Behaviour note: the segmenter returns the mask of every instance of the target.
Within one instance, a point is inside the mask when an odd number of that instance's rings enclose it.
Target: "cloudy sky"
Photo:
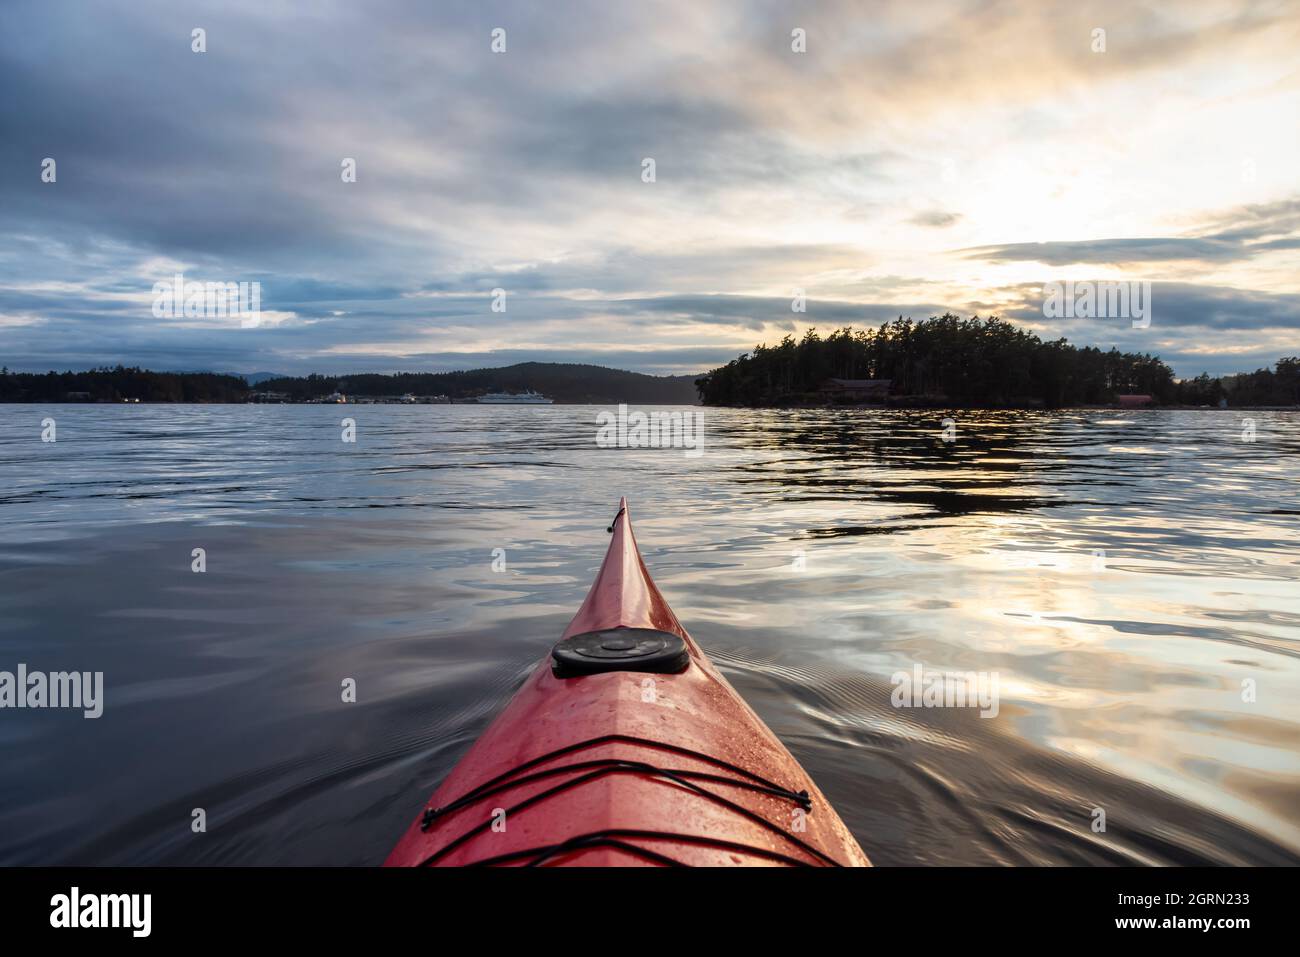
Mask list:
[[[695,373],[789,332],[951,312],[1005,315],[1047,337],[1159,353],[1182,375],[1250,370],[1300,350],[1300,2],[1041,2],[562,2],[265,0],[73,2],[4,0],[0,27],[0,361],[18,369],[79,368],[121,362],[156,368],[294,372],[461,368],[533,359],[592,362],[659,373]],[[261,281],[263,322],[153,317],[153,284],[179,271],[192,281]],[[1043,283],[1068,279],[1152,282],[1152,321],[1044,319]],[[490,310],[495,287],[507,289],[505,313]],[[343,158],[356,159],[356,183],[342,182]],[[191,51],[193,28],[205,29],[207,52]],[[808,295],[807,313],[790,311],[796,288]],[[491,51],[493,28],[505,29],[506,52]],[[41,181],[45,157],[56,160],[56,182]],[[792,51],[793,30],[805,31],[806,53]],[[655,182],[643,182],[643,159],[655,159]]]

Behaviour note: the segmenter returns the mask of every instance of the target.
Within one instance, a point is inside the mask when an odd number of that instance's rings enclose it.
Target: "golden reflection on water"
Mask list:
[[[800,414],[764,413],[767,436],[747,426],[737,470],[745,506],[808,547],[805,588],[774,594],[762,605],[774,630],[786,632],[815,621],[824,643],[817,657],[882,681],[916,660],[935,670],[998,672],[1002,727],[1019,745],[1067,756],[1072,772],[1051,785],[1055,801],[1103,801],[1110,775],[1211,810],[1237,826],[1270,836],[1294,855],[1300,848],[1300,670],[1296,665],[1300,599],[1294,506],[1300,479],[1300,415],[1280,412],[1267,419],[1268,447],[1240,442],[1235,419],[1208,412],[1115,416],[958,413],[959,440],[947,449],[935,438],[942,413]],[[1010,772],[1021,748],[981,748],[982,765],[948,777],[955,798],[971,801],[989,776]],[[907,718],[922,725],[950,723],[950,717],[918,711]],[[820,709],[815,721],[824,726],[840,720],[833,709]],[[1259,698],[1243,701],[1242,681],[1256,682]],[[778,673],[782,656],[762,668]],[[1001,808],[981,809],[995,820]]]

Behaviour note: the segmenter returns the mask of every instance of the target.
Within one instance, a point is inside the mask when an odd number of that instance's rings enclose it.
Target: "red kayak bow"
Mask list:
[[[746,865],[865,866],[870,863],[851,834],[800,765],[716,669],[684,629],[652,581],[638,551],[624,498],[610,530],[613,534],[605,560],[586,599],[553,650],[445,780],[388,857],[386,866],[532,865],[607,866],[666,865],[723,866]]]

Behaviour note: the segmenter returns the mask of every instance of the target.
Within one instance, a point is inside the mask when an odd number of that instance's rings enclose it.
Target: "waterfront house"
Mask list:
[[[817,390],[820,396],[833,403],[883,403],[888,397],[892,383],[891,379],[852,379],[830,378],[825,380]]]
[[[1149,406],[1153,404],[1154,400],[1152,396],[1147,394],[1125,394],[1116,396],[1120,406],[1126,408],[1139,408]]]

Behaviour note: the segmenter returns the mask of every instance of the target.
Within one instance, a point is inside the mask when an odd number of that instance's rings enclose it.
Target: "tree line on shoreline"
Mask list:
[[[65,402],[69,401],[106,402],[237,403],[246,401],[250,390],[249,384],[241,376],[204,372],[157,372],[122,365],[78,372],[19,373],[0,368],[0,402]]]
[[[655,376],[585,364],[529,362],[506,367],[439,373],[418,372],[270,377],[253,386],[243,376],[205,372],[157,372],[119,365],[78,372],[19,373],[0,368],[0,402],[164,402],[239,403],[251,401],[311,402],[338,392],[351,396],[394,398],[406,395],[449,397],[456,400],[470,400],[487,392],[536,390],[561,403],[588,403],[693,404],[695,392],[692,376]]]
[[[1273,369],[1216,378],[1206,374],[1179,382],[1165,363],[1154,355],[1074,346],[1063,338],[1049,341],[997,317],[963,319],[949,313],[917,322],[901,317],[874,329],[845,326],[824,337],[813,328],[799,340],[788,334],[775,346],[762,345],[695,380],[704,405],[753,407],[826,404],[829,399],[818,391],[829,378],[890,380],[890,401],[895,403],[987,407],[1100,405],[1111,403],[1124,394],[1148,395],[1161,404],[1216,405],[1225,398],[1232,405],[1300,405],[1300,357],[1281,358]]]

